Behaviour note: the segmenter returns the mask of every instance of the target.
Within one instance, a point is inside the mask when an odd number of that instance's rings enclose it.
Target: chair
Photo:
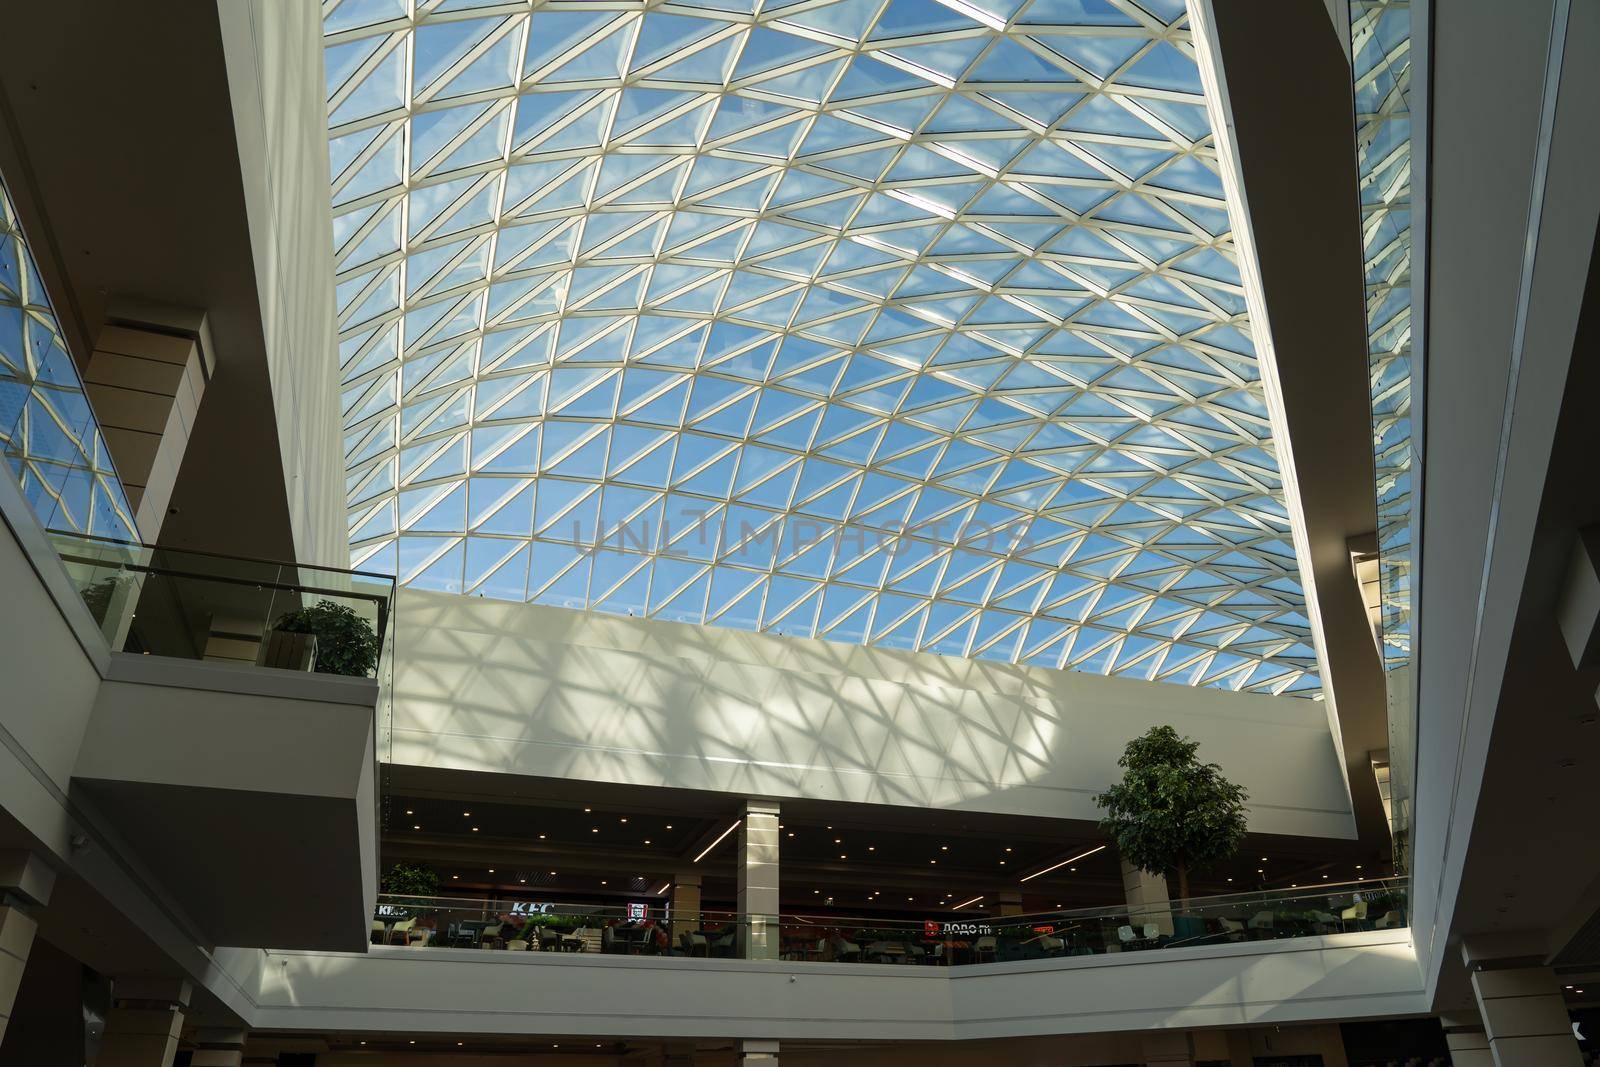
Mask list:
[[[992,936],[984,936],[976,939],[973,946],[975,961],[979,963],[995,961],[997,953],[997,939]]]
[[[1243,940],[1246,928],[1244,923],[1237,920],[1225,917],[1219,917],[1217,921],[1222,932],[1228,941],[1236,941]]]
[[[1404,924],[1404,919],[1400,912],[1396,910],[1392,910],[1387,912],[1376,922],[1376,929],[1390,929],[1402,927]]]
[[[501,936],[505,924],[496,922],[485,926],[481,931],[479,937],[479,947],[495,949],[505,947]]]
[[[1148,941],[1156,941],[1160,936],[1160,929],[1158,924],[1154,923],[1147,923],[1143,925],[1142,932],[1143,938]]]
[[[407,934],[407,947],[414,948],[429,947],[432,943],[436,932],[432,927],[420,926],[414,926]]]
[[[1351,907],[1341,910],[1340,919],[1346,921],[1363,921],[1367,920],[1368,907],[1367,902],[1361,901]]]
[[[1118,927],[1117,932],[1118,939],[1122,944],[1126,945],[1138,939],[1131,925],[1123,925]]]
[[[537,947],[541,951],[560,951],[560,933],[553,928],[546,926],[536,928]]]
[[[1273,933],[1275,922],[1275,917],[1273,912],[1266,910],[1258,912],[1249,919],[1246,924],[1248,930],[1261,937],[1270,937]]]
[[[685,956],[705,958],[709,957],[709,943],[704,934],[687,931],[682,931],[679,936],[680,945]]]
[[[411,919],[395,923],[389,930],[389,943],[403,946],[407,944],[409,932],[415,925],[416,919]]]
[[[602,927],[602,954],[615,954],[620,953],[624,950],[619,946],[613,927],[609,926]]]
[[[857,962],[861,959],[861,945],[847,940],[837,933],[828,938],[834,961]]]
[[[516,938],[505,941],[504,946],[507,950],[520,951],[525,951],[529,949],[529,941],[518,938]]]
[[[1047,956],[1054,956],[1063,954],[1066,943],[1063,939],[1052,935],[1042,935],[1035,940],[1038,946]]]
[[[734,930],[730,929],[710,943],[710,953],[713,958],[734,958],[737,954],[737,936]]]
[[[373,921],[371,925],[371,932],[370,939],[372,944],[383,944],[387,942],[388,928],[386,924],[380,921]]]

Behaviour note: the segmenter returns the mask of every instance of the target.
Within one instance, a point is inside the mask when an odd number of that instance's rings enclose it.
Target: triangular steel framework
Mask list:
[[[347,0],[323,5],[351,546],[357,566],[390,568],[410,586],[1250,691],[1316,694],[1321,688],[1215,151],[1183,0],[519,0]]]

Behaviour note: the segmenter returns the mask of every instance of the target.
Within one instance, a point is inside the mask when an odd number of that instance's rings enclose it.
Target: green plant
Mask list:
[[[275,629],[286,632],[314,634],[317,639],[315,670],[320,673],[367,677],[371,675],[376,665],[379,651],[379,640],[370,623],[347,605],[324,600],[285,614],[275,622]]]
[[[384,893],[410,898],[424,898],[404,901],[409,905],[420,905],[426,903],[426,899],[437,895],[439,879],[437,873],[427,866],[396,863],[382,877],[381,886]]]
[[[1178,735],[1171,726],[1162,725],[1129,742],[1119,764],[1125,771],[1122,781],[1095,797],[1095,803],[1107,812],[1099,824],[1128,863],[1153,874],[1176,874],[1180,900],[1189,898],[1188,876],[1191,871],[1202,871],[1233,856],[1247,832],[1246,791],[1224,777],[1218,764],[1201,764],[1197,757],[1198,743]]]

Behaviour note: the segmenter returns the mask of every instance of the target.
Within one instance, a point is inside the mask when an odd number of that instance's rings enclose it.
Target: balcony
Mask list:
[[[570,957],[592,954],[734,959],[746,932],[765,935],[769,958],[790,962],[948,967],[1130,953],[1399,929],[1408,925],[1405,879],[1369,879],[1355,882],[1197,899],[1131,914],[1127,907],[1064,910],[1032,915],[963,915],[958,908],[917,920],[793,914],[756,916],[706,910],[690,916],[669,916],[657,905],[634,905],[632,909],[575,904],[380,895],[369,933],[373,944],[399,949],[452,949],[555,953]]]
[[[73,788],[86,805],[96,808],[169,888],[205,943],[251,947],[341,950],[362,949],[376,881],[376,711],[380,698],[379,674],[393,581],[385,576],[188,552],[62,533],[51,534],[65,569],[113,651],[73,772]]]

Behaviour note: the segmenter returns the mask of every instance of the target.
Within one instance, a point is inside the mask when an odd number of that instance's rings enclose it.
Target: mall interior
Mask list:
[[[56,0],[0,6],[0,1067],[731,1067],[1006,1064],[1021,1067],[1566,1067],[1600,1060],[1600,481],[1600,262],[1600,3],[1555,0]]]

